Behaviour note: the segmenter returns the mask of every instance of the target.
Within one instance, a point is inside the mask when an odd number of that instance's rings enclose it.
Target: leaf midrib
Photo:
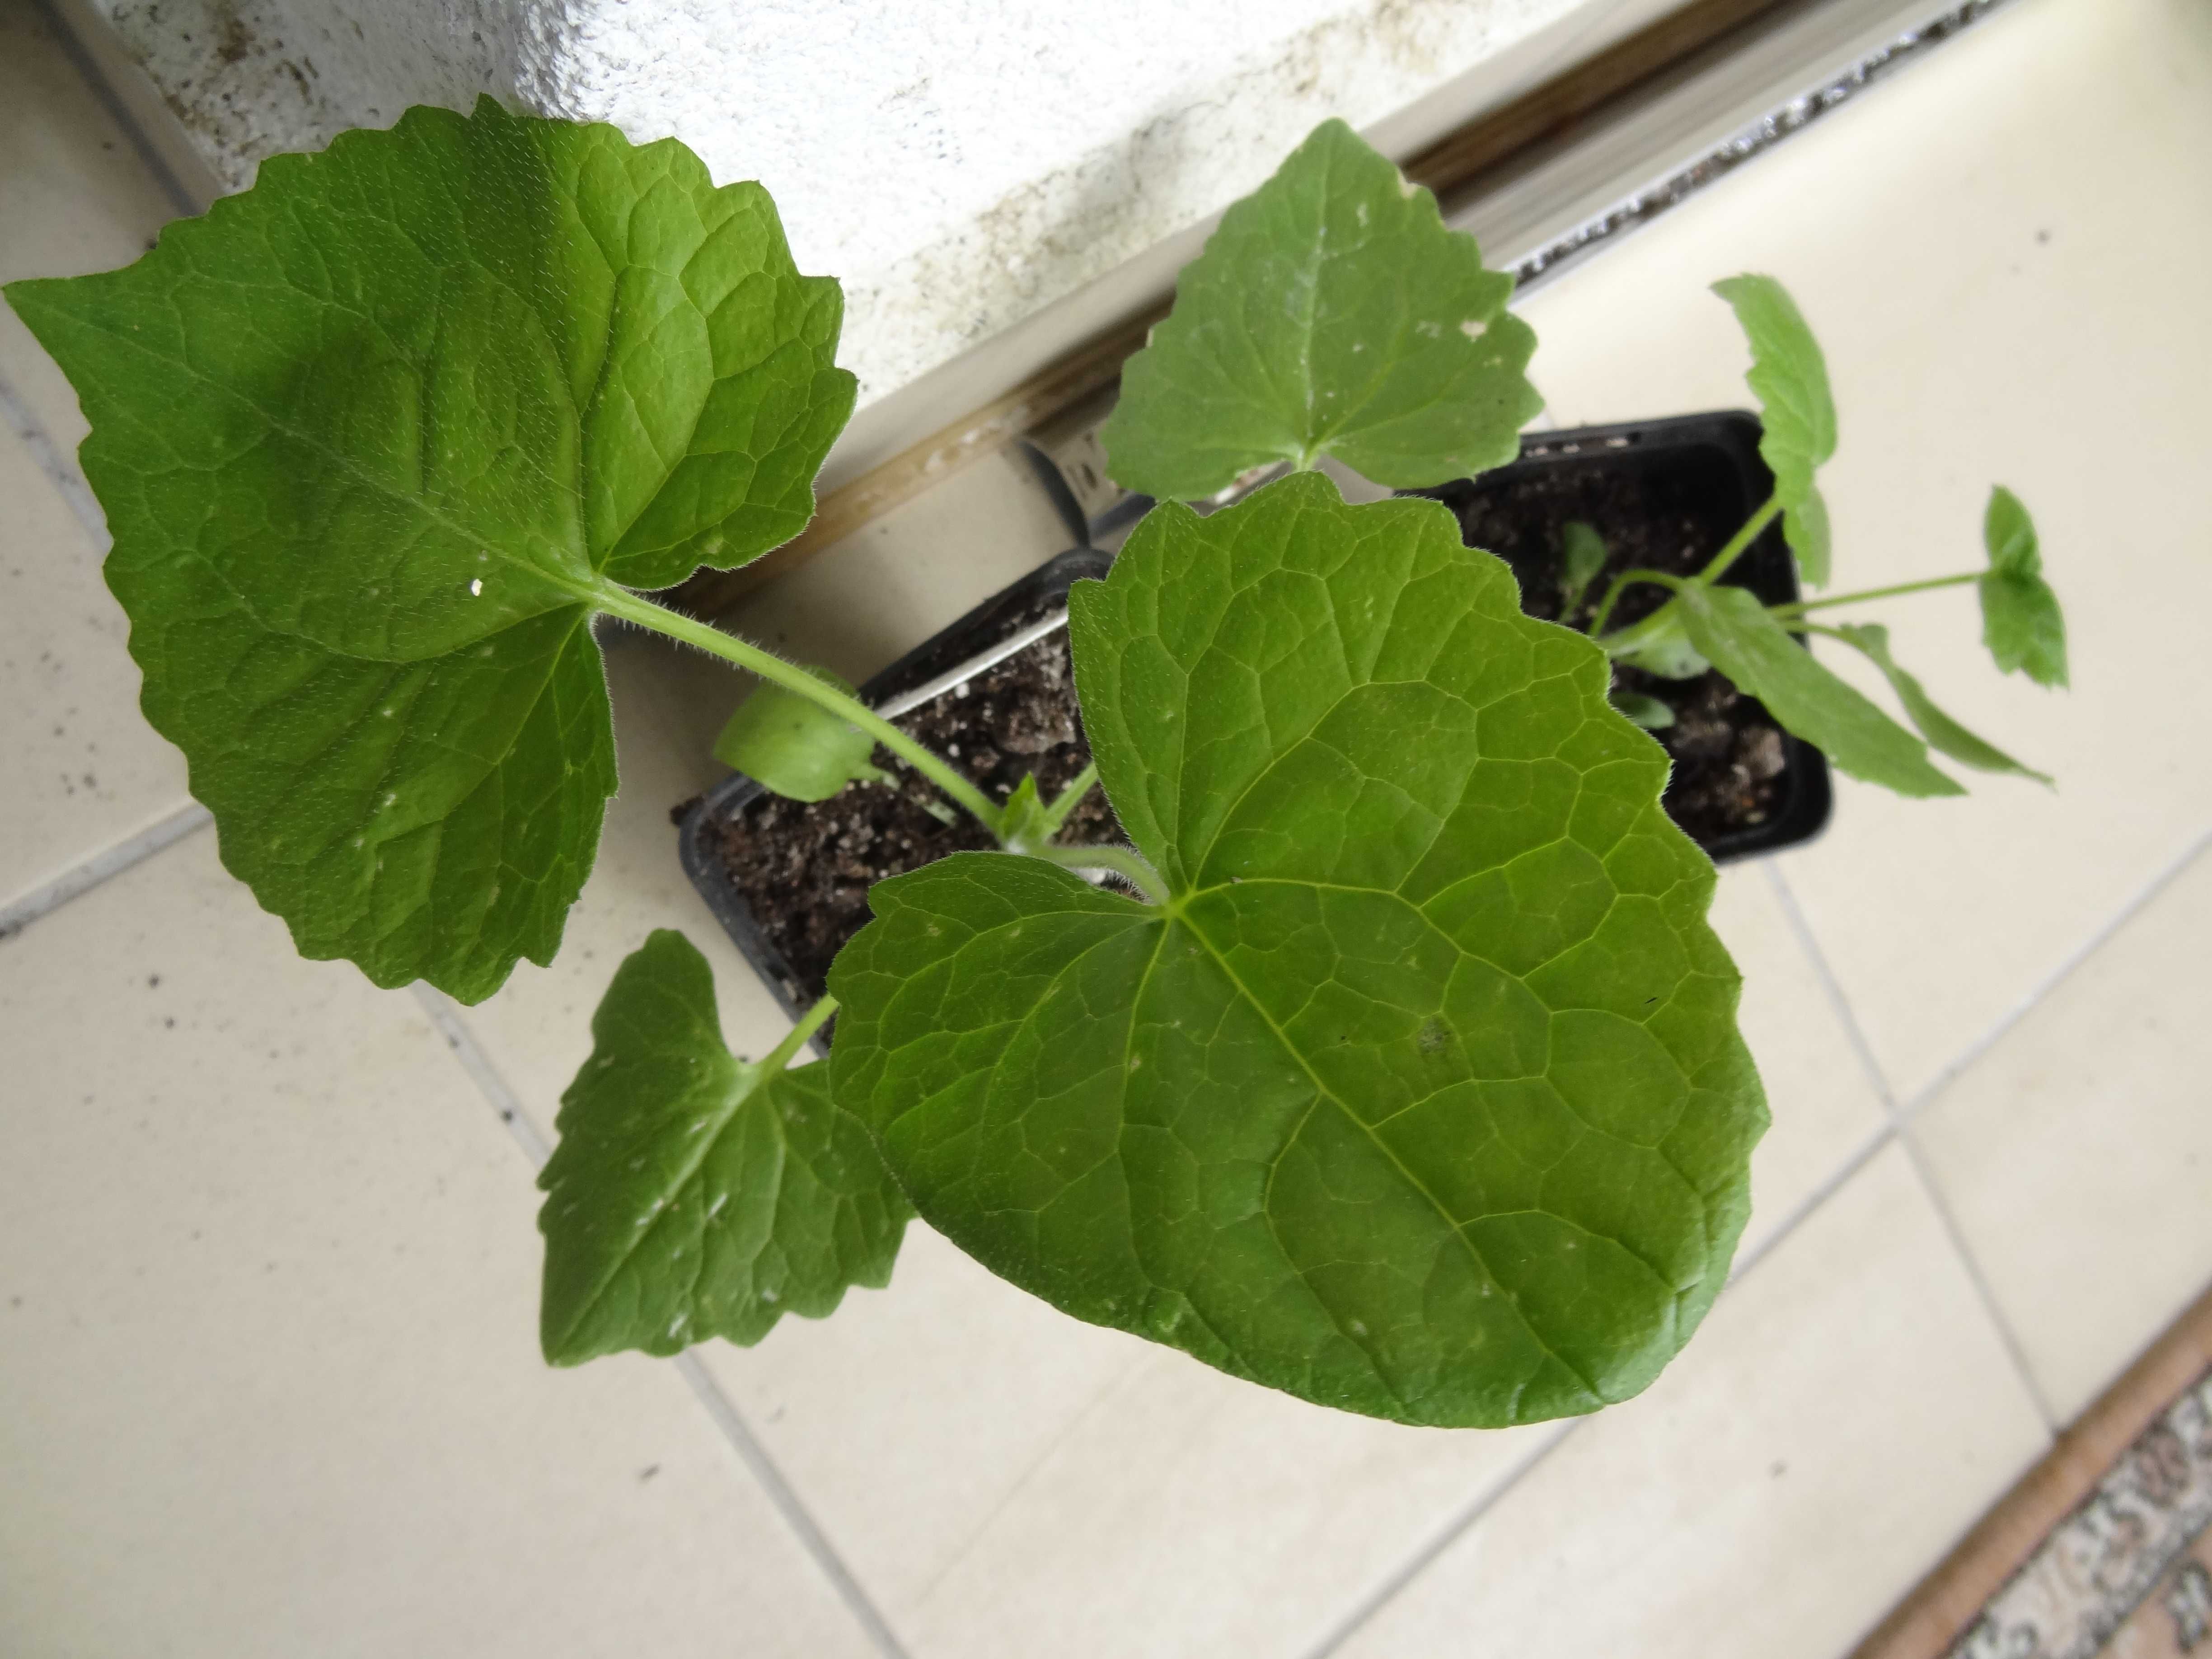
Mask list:
[[[510,568],[520,570],[570,594],[578,603],[596,609],[600,595],[593,585],[577,582],[565,573],[556,574],[514,556],[503,544],[495,542],[447,517],[420,497],[398,493],[356,465],[346,453],[305,434],[276,416],[254,398],[216,379],[185,360],[154,349],[101,319],[78,319],[83,325],[159,362],[173,367],[198,383],[252,412],[266,428],[334,464],[342,471],[365,483],[378,497],[399,503],[468,545],[491,556]],[[588,568],[589,547],[583,545],[580,499],[578,502],[578,546]],[[271,632],[288,632],[323,645],[316,636],[295,630],[270,629]],[[377,662],[423,660],[429,659],[356,658]],[[458,647],[429,654],[435,656],[453,654]],[[580,465],[581,437],[580,422],[576,427]]]
[[[603,1300],[617,1279],[645,1246],[677,1212],[677,1196],[697,1178],[700,1171],[743,1109],[775,1080],[760,1067],[734,1061],[727,1103],[719,1112],[708,1111],[711,1130],[693,1135],[696,1146],[663,1188],[647,1188],[647,1195],[661,1200],[646,1228],[632,1228],[630,1240],[615,1255],[563,1332],[563,1347]],[[696,1269],[692,1293],[686,1296],[684,1323],[690,1325],[696,1306],[697,1273],[702,1272],[707,1225],[703,1217],[701,1227],[701,1266]],[[779,1144],[787,1158],[790,1150],[777,1124]],[[748,1073],[755,1079],[751,1089],[744,1087]],[[781,1189],[781,1170],[776,1188]]]
[[[1419,1194],[1487,1281],[1504,1291],[1504,1285],[1438,1198],[1354,1110],[1316,1072],[1303,1052],[1277,1023],[1259,998],[1247,987],[1222,952],[1194,919],[1183,915],[1178,919],[1201,944],[1237,994],[1261,1019],[1281,1048],[1307,1077],[1317,1097],[1328,1101],[1390,1164],[1411,1188]],[[1580,1382],[1593,1400],[1605,1404],[1605,1395],[1586,1375],[1547,1341],[1516,1298],[1506,1291],[1508,1304],[1537,1346]],[[1276,1231],[1273,1213],[1268,1217],[1271,1232]]]

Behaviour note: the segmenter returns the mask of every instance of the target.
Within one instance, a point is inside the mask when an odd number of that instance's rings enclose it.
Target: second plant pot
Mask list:
[[[1528,615],[1585,627],[1616,570],[1648,568],[1686,576],[1698,571],[1772,492],[1772,477],[1759,453],[1762,425],[1751,413],[1724,412],[1526,435],[1518,462],[1415,495],[1439,500],[1458,517],[1465,540],[1502,556],[1514,569]],[[1670,815],[1717,863],[1775,851],[1810,840],[1826,826],[1832,807],[1826,757],[1783,729],[1762,705],[1711,669],[1691,680],[1670,680],[1616,665],[1616,682],[1623,690],[1657,698],[1674,713],[1674,724],[1652,732],[1674,761],[1663,803]],[[1795,562],[1778,523],[1769,526],[1723,578],[1774,605],[1800,598]],[[1607,545],[1607,562],[1570,615],[1562,615],[1561,571],[1566,525],[1589,523]],[[1647,584],[1627,589],[1612,622],[1623,626],[1656,609],[1667,593]]]

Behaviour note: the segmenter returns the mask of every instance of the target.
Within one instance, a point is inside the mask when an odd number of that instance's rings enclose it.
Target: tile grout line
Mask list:
[[[1375,1589],[1303,1656],[1303,1659],[1329,1659],[1389,1603],[1583,1425],[1593,1419],[1587,1415],[1566,1419],[1534,1448],[1504,1472],[1413,1552]]]
[[[1723,1294],[1771,1255],[1858,1174],[1879,1153],[1899,1137],[1899,1127],[1893,1121],[1887,1121],[1856,1148],[1785,1216],[1769,1236],[1753,1249],[1741,1255],[1732,1264]]]
[[[1897,1127],[1895,1095],[1849,1000],[1815,937],[1807,918],[1781,872],[1778,860],[1768,859],[1762,868],[1771,892],[1783,911],[1795,939],[1811,965],[1832,1012],[1837,1018],[1864,1077],[1875,1092],[1893,1129]]]
[[[884,1659],[908,1659],[904,1647],[771,1457],[753,1434],[739,1411],[706,1368],[695,1346],[675,1358],[674,1365],[801,1543]]]
[[[1304,1655],[1304,1659],[1328,1659],[1516,1486],[1589,1417],[1571,1419],[1524,1460],[1514,1465],[1408,1557],[1391,1576]],[[1883,1150],[1902,1138],[1902,1127],[1890,1107],[1887,1091],[1868,1052],[1859,1052],[1860,1063],[1867,1067],[1885,1106],[1883,1123],[1851,1152],[1779,1222],[1772,1232],[1754,1249],[1732,1263],[1723,1296],[1775,1252]],[[1800,920],[1786,889],[1778,894],[1796,927]],[[1814,958],[1826,991],[1832,984],[1823,961]],[[1855,1021],[1845,1019],[1847,1034],[1856,1042],[1861,1039]],[[1779,881],[1768,861],[1770,878]]]
[[[112,545],[103,513],[81,472],[71,464],[26,399],[4,374],[0,374],[0,422],[15,434],[36,465],[59,493],[91,538],[95,550],[104,558]]]
[[[2010,1031],[2183,874],[2212,844],[2212,830],[2208,830],[2189,842],[2181,854],[2160,870],[2083,941],[1996,1020],[1985,1032],[1968,1044],[1900,1109],[1902,1117],[1909,1122],[1931,1106],[1940,1094],[2005,1038]]]
[[[534,1170],[541,1170],[552,1155],[553,1143],[499,1073],[464,1018],[459,1003],[425,982],[418,980],[409,988],[448,1048],[524,1152]]]
[[[706,1368],[695,1346],[675,1358],[673,1364],[709,1418],[848,1612],[862,1627],[884,1659],[909,1659],[904,1646],[727,1395]],[[501,1073],[466,1021],[459,1004],[419,981],[410,989],[441,1036],[536,1170],[542,1170],[551,1155],[554,1145]]]
[[[1847,997],[1778,864],[1769,860],[1766,873],[1770,886],[1821,983],[1826,996],[1875,1088],[1893,1136],[1904,1152],[2022,1389],[2050,1437],[2056,1440],[2062,1425],[2031,1367],[2020,1334],[2003,1310],[1933,1169],[1919,1145]]]
[[[33,922],[211,823],[211,813],[196,801],[189,801],[150,826],[96,853],[19,899],[0,908],[0,943],[10,939]]]
[[[1421,1546],[1381,1585],[1304,1656],[1304,1659],[1328,1659],[1406,1588],[1456,1540],[1500,1502],[1577,1427],[1591,1419],[1587,1417],[1569,1419],[1551,1438],[1504,1473],[1427,1543]],[[1769,1237],[1732,1264],[1723,1296],[1775,1252],[1885,1148],[1900,1138],[1899,1126],[1887,1121],[1853,1151],[1779,1223]]]

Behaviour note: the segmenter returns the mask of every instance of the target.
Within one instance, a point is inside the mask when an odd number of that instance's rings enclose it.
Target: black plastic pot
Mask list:
[[[1520,461],[1469,479],[1409,494],[1440,500],[1458,511],[1478,492],[1504,497],[1525,483],[1572,472],[1636,474],[1644,489],[1674,481],[1711,495],[1735,492],[1726,507],[1732,524],[1740,524],[1771,495],[1773,477],[1758,452],[1763,428],[1756,415],[1731,411],[1525,435]],[[1692,835],[1717,863],[1768,854],[1809,841],[1826,827],[1833,799],[1827,760],[1816,748],[1783,731],[1784,758],[1777,806],[1762,823],[1723,836]],[[1778,521],[1765,531],[1723,580],[1747,588],[1769,605],[1794,603],[1800,596],[1796,565]],[[1557,586],[1557,548],[1547,542],[1539,562],[1524,549],[1492,548],[1513,562],[1525,594],[1539,583]]]
[[[869,679],[859,690],[862,700],[878,709],[939,679],[948,680],[937,695],[950,693],[957,671],[972,663],[981,672],[994,650],[1020,631],[1019,620],[1043,604],[1063,602],[1076,580],[1103,577],[1111,564],[1111,554],[1080,546],[1060,554],[981,604]],[[763,786],[744,774],[734,774],[691,806],[679,826],[679,853],[684,869],[733,942],[794,1021],[807,1010],[811,998],[781,952],[768,939],[709,841],[711,825],[734,817],[763,793]],[[817,1052],[827,1053],[827,1036],[815,1039]]]

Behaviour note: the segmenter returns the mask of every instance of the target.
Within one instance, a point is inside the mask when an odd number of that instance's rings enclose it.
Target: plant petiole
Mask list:
[[[1621,572],[1614,578],[1590,623],[1588,633],[1611,653],[1618,654],[1613,642],[1601,637],[1605,626],[1626,586],[1638,581],[1664,586],[1678,592],[1688,585],[1689,579],[1649,568],[1633,568]],[[1635,641],[1629,636],[1665,612],[1668,607],[1662,606],[1661,611],[1615,636],[1615,640],[1626,641],[1632,648]]]
[[[1980,573],[1971,572],[1771,607],[1770,614],[1778,620],[1790,620],[1809,611],[1832,606],[1966,584],[1978,580]]]
[[[1172,897],[1164,882],[1152,865],[1133,848],[1101,846],[1054,846],[1029,848],[1029,854],[1073,871],[1102,870],[1121,876],[1139,890],[1152,903],[1164,904]]]
[[[1713,557],[1705,568],[1691,580],[1698,584],[1709,586],[1723,575],[1750,546],[1759,535],[1784,509],[1778,496],[1771,496],[1766,501]]]
[[[824,995],[813,1004],[787,1036],[760,1063],[763,1071],[772,1073],[784,1069],[805,1043],[836,1011],[837,1004],[834,997]]]
[[[763,648],[698,620],[652,603],[611,583],[605,583],[589,596],[599,610],[702,649],[755,673],[842,717],[868,733],[936,784],[996,837],[1003,836],[1003,812],[976,785],[939,757],[857,700]]]
[[[1057,833],[1077,806],[1097,782],[1098,769],[1095,761],[1086,765],[1044,811],[1044,823],[1048,836]]]

